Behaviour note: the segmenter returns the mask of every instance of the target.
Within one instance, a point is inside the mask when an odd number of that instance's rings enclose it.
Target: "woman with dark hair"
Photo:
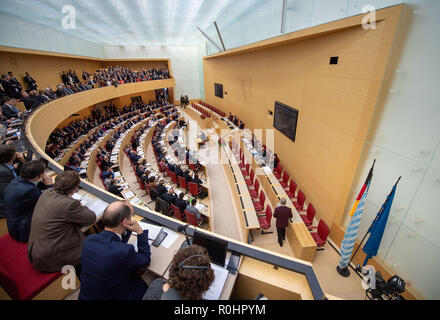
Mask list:
[[[207,250],[203,247],[197,245],[193,245],[177,251],[171,263],[169,271],[169,280],[167,281],[159,277],[153,281],[145,294],[142,300],[201,300],[204,294],[210,287],[214,280],[214,273],[210,265],[210,259]]]

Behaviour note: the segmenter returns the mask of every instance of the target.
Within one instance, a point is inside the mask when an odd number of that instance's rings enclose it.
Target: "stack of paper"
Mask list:
[[[95,213],[97,219],[98,218],[101,216],[108,205],[109,204],[99,199],[98,199],[95,201],[90,205],[88,205],[88,208]]]
[[[214,281],[208,290],[203,295],[203,299],[208,300],[219,300],[221,294],[223,290],[227,277],[229,273],[228,270],[212,263],[211,262],[211,267],[214,272],[214,277],[215,275]]]

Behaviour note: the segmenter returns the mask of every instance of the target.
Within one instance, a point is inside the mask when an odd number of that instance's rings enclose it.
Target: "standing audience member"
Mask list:
[[[82,247],[85,236],[81,228],[95,223],[96,219],[95,213],[88,208],[82,205],[80,201],[72,198],[72,195],[77,192],[80,182],[79,174],[75,171],[68,170],[61,173],[55,178],[54,188],[45,191],[40,197],[35,207],[31,224],[31,230],[28,245],[28,257],[36,270],[43,272],[57,272],[62,270],[63,266],[70,265],[74,265],[78,276],[80,275],[81,267],[80,268],[81,260]]]
[[[140,276],[150,264],[150,247],[148,241],[148,230],[143,231],[137,222],[133,220],[133,208],[128,201],[118,201],[110,204],[104,211],[102,221],[105,228],[100,234],[91,235],[85,240],[82,255],[81,287],[79,296],[79,300],[140,300],[146,292],[148,286]],[[127,243],[133,231],[137,233],[137,253],[132,245]]]
[[[11,181],[5,190],[4,200],[5,198],[8,231],[11,237],[16,240],[22,242],[27,242],[29,237],[31,225],[32,216],[34,208],[42,192],[37,186],[38,182],[43,182],[43,190],[52,185],[52,179],[45,175],[45,164],[40,160],[33,160],[22,165],[20,172],[20,176]]]
[[[24,80],[27,84],[28,86],[28,91],[37,90],[37,86],[36,81],[32,78],[28,72],[25,72],[25,75]]]
[[[287,207],[286,204],[286,199],[282,198],[280,201],[280,205],[274,210],[274,218],[276,218],[276,224],[278,239],[281,248],[283,245],[283,240],[285,240],[285,229],[289,224],[289,220],[293,217],[291,208]]]

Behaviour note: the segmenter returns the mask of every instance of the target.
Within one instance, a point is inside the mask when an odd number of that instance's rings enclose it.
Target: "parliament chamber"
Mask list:
[[[97,283],[126,281],[114,278],[101,279],[112,269],[101,267],[100,254],[120,239],[129,245],[129,255],[148,257],[142,268],[137,268],[137,289],[145,285],[141,298],[148,300],[158,291],[183,297],[183,293],[173,287],[177,269],[209,269],[213,275],[201,294],[184,299],[227,300],[358,300],[366,298],[362,272],[355,267],[366,261],[387,279],[398,273],[378,257],[372,257],[362,251],[359,237],[351,241],[352,256],[346,271],[340,272],[340,262],[353,203],[363,206],[365,199],[357,196],[375,153],[366,150],[372,127],[377,126],[377,109],[383,105],[385,90],[393,76],[390,69],[396,65],[410,13],[406,4],[376,10],[377,30],[365,32],[361,15],[354,15],[201,57],[197,55],[200,74],[199,92],[188,96],[185,92],[193,78],[184,67],[185,47],[174,57],[95,57],[8,46],[0,46],[2,85],[2,124],[5,128],[0,155],[4,160],[9,151],[17,155],[0,163],[13,182],[2,187],[0,214],[0,300],[87,300],[112,299]],[[75,225],[76,249],[80,250],[81,263],[68,263],[74,270],[74,286],[65,287],[65,269],[44,267],[37,258],[42,241],[50,242],[48,233],[57,233],[59,238],[67,237],[55,229],[47,230],[58,218],[41,218],[59,193],[70,200],[64,206],[67,211],[76,206],[95,217],[94,223],[80,221],[78,212],[66,214],[69,224]],[[27,222],[26,241],[18,240],[10,215],[13,183],[19,179],[33,182],[32,188],[39,189],[37,199],[26,208],[37,222]],[[407,281],[406,291],[400,293],[406,299],[421,299],[418,291]],[[184,266],[186,260],[207,255],[209,265]],[[206,251],[193,253],[178,263],[179,254],[201,246]],[[114,224],[116,207],[129,217]],[[283,123],[279,118],[293,115],[295,121]],[[29,89],[25,92],[17,79],[25,79]],[[134,299],[135,289],[126,291],[126,299]],[[44,162],[44,173],[39,171],[35,159]],[[77,176],[80,182],[66,191]],[[27,178],[27,170],[40,172]],[[56,253],[52,259],[63,261]],[[166,292],[166,284],[174,288]]]

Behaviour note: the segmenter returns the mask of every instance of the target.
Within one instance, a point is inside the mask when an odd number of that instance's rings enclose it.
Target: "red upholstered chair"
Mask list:
[[[179,183],[179,187],[183,189],[185,189],[185,191],[186,191],[188,187],[187,186],[187,182],[185,178],[180,176],[178,178]]]
[[[318,248],[323,247],[325,244],[328,236],[330,232],[330,230],[325,221],[321,219],[317,227],[308,227],[311,229],[317,229],[317,232],[312,232],[310,233],[316,243]]]
[[[146,189],[146,187],[144,181],[139,178],[136,176],[137,181],[140,187],[140,189],[145,191]]]
[[[260,184],[258,179],[255,179],[254,185],[254,189],[249,189],[249,192],[252,198],[258,198],[258,196]]]
[[[272,214],[272,210],[269,205],[267,205],[265,213],[263,216],[259,216],[258,219],[260,226],[260,227],[262,230],[261,234],[270,234],[274,232],[265,232],[264,230],[270,229],[271,225]]]
[[[302,213],[306,212],[306,215],[300,215],[300,216],[307,227],[311,226],[313,223],[313,219],[316,213],[316,211],[312,203],[309,203],[307,209],[307,211],[300,211],[300,213]]]
[[[178,179],[176,173],[175,173],[171,171],[168,173],[170,173],[170,177],[172,182],[173,183],[177,185],[178,183]]]
[[[298,211],[302,211],[303,210],[303,206],[306,198],[305,194],[300,190],[299,189],[297,200],[296,202],[293,202],[293,204]]]
[[[171,205],[174,215],[174,217],[175,217],[179,220],[184,221],[184,219],[185,215],[181,213],[180,209],[176,206],[172,204]]]
[[[254,185],[254,181],[255,173],[253,169],[251,169],[250,173],[250,177],[249,179],[245,179],[245,181],[248,187],[252,187]]]
[[[293,179],[291,179],[290,182],[289,186],[289,190],[286,190],[287,196],[288,194],[289,199],[295,199],[296,195],[296,193],[297,185]]]
[[[162,163],[159,162],[158,164],[159,168],[159,172],[166,172],[167,167]]]
[[[275,176],[277,179],[281,179],[281,174],[283,170],[283,165],[282,167],[281,162],[278,162],[278,166],[275,168],[274,168],[273,172]]]
[[[198,196],[200,192],[199,187],[197,183],[189,182],[187,183],[189,192],[194,196]]]
[[[197,220],[195,215],[194,214],[189,212],[185,210],[184,212],[186,217],[187,223],[191,224],[191,225],[200,227],[204,220],[204,218],[202,215],[201,218],[198,220]]]
[[[62,272],[50,273],[42,273],[33,268],[27,257],[27,244],[19,242],[11,238],[8,233],[0,237],[0,285],[8,296],[14,300],[30,300],[34,298],[45,289],[52,284],[50,294],[47,290],[48,295],[52,295],[47,299],[63,299],[74,290],[71,289],[65,290],[61,288],[61,283],[53,283],[62,276]],[[8,299],[4,292],[0,299]],[[59,289],[54,287],[59,285]]]
[[[265,194],[262,189],[260,192],[259,201],[253,203],[254,207],[257,212],[261,212],[264,211],[265,195]]]
[[[284,170],[282,181],[280,181],[281,186],[285,189],[288,187],[289,175],[286,170],[285,172]]]
[[[248,176],[250,167],[250,165],[248,162],[243,169],[242,167],[241,170],[244,176]]]
[[[189,168],[194,171],[196,170],[196,168],[195,164],[190,161],[189,164]]]

